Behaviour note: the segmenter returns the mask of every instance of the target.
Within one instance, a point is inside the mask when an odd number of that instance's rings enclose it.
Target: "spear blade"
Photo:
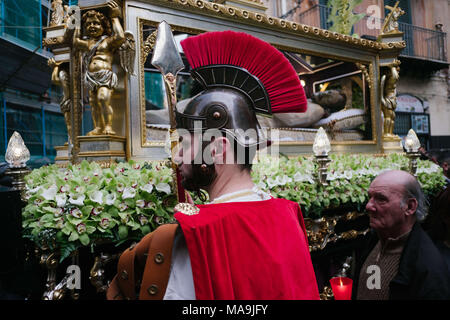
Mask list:
[[[176,76],[178,72],[184,68],[184,64],[182,60],[181,56],[177,48],[176,43],[171,30],[170,25],[166,21],[162,21],[158,26],[157,35],[151,63],[161,72],[163,76],[170,73],[174,76]]]
[[[165,86],[168,103],[168,108],[170,123],[169,135],[170,139],[173,176],[175,187],[177,190],[177,198],[179,202],[184,202],[186,199],[185,191],[181,184],[181,178],[179,169],[173,161],[175,154],[175,149],[177,142],[174,138],[175,135],[176,125],[175,109],[177,101],[176,90],[177,92],[176,80],[178,72],[184,68],[184,64],[175,42],[170,26],[167,22],[162,21],[158,26],[156,39],[151,62],[160,72],[162,74]]]

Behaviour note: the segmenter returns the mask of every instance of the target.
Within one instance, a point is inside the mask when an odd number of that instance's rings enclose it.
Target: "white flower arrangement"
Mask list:
[[[97,239],[105,239],[117,244],[130,239],[137,240],[161,224],[171,221],[176,199],[172,186],[173,180],[172,170],[168,162],[140,163],[134,161],[115,164],[104,170],[98,164],[85,161],[78,165],[70,165],[65,170],[53,165],[34,170],[25,178],[27,182],[25,196],[28,202],[23,211],[24,236],[42,245],[53,243],[55,248],[60,248],[62,260],[80,246],[93,245]],[[252,176],[255,183],[261,190],[269,192],[276,197],[284,198],[300,203],[305,217],[320,217],[325,209],[349,206],[354,210],[362,210],[367,200],[367,191],[372,180],[384,170],[395,169],[408,170],[408,157],[396,154],[383,157],[376,157],[365,155],[337,155],[333,154],[328,169],[328,186],[324,187],[316,182],[317,164],[312,157],[301,156],[291,158],[262,156],[253,166]],[[445,183],[441,168],[430,161],[418,161],[417,175],[419,181],[427,194],[433,194],[443,187]]]
[[[171,221],[176,198],[171,189],[172,177],[172,169],[166,162],[138,163],[133,161],[115,164],[103,170],[98,164],[85,161],[78,165],[70,165],[66,168],[62,169],[54,165],[39,168],[34,170],[25,178],[27,183],[25,194],[28,203],[23,210],[23,218],[24,236],[30,238],[39,244],[44,245],[51,243],[63,252],[61,258],[63,259],[79,246],[95,244],[96,239],[104,239],[116,243],[132,238],[139,239],[162,223]],[[156,180],[158,183],[154,189],[153,184]]]
[[[368,155],[345,154],[341,155],[334,154],[330,156],[332,161],[329,165],[327,179],[329,185],[325,187],[317,183],[315,178],[318,168],[313,157],[300,156],[291,158],[283,157],[276,158],[272,157],[261,157],[253,167],[253,180],[258,187],[276,197],[282,197],[299,203],[302,207],[304,216],[319,217],[325,209],[349,206],[357,210],[362,210],[367,200],[367,191],[372,180],[383,171],[396,169],[408,170],[409,161],[407,157],[399,154],[393,154],[382,157],[376,157]],[[445,183],[441,168],[432,162],[418,160],[417,176],[426,194],[432,194],[442,188]]]

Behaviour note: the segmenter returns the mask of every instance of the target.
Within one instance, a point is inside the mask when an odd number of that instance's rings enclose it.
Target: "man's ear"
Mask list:
[[[215,160],[214,163],[219,164],[223,164],[226,162],[226,158],[230,144],[227,138],[225,137],[217,137],[211,144],[211,155],[214,160]]]
[[[414,198],[410,198],[406,200],[406,202],[405,207],[406,205],[405,212],[408,217],[409,216],[414,215],[417,209],[418,205],[418,203],[417,199]]]

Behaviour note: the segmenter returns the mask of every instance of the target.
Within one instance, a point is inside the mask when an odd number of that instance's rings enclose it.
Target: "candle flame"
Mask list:
[[[342,278],[340,278],[340,286],[343,286]]]

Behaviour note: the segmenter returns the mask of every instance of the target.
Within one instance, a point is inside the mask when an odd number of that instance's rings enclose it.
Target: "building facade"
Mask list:
[[[0,7],[0,160],[4,159],[8,140],[14,131],[18,131],[22,136],[31,153],[33,161],[53,162],[56,153],[54,147],[64,144],[67,140],[67,132],[59,106],[61,95],[60,88],[51,84],[51,70],[46,64],[51,55],[42,45],[42,27],[47,26],[51,11],[51,0],[1,0]],[[426,148],[430,150],[450,151],[450,91],[449,60],[448,54],[450,47],[448,18],[450,14],[450,0],[400,0],[400,7],[406,12],[399,20],[399,26],[407,45],[400,57],[402,63],[398,90],[398,103],[395,133],[403,137],[411,127],[415,129]],[[329,18],[331,9],[327,7],[328,0],[261,0],[266,8],[266,14],[326,29],[332,27]],[[365,17],[353,26],[352,33],[370,39],[376,39],[388,10],[385,6],[394,6],[397,0],[363,0],[361,4],[354,8],[354,13],[364,13]],[[87,132],[91,126],[88,105],[84,115],[82,132]],[[151,88],[154,81],[161,87],[161,79],[147,76],[151,74],[150,70],[146,77],[146,88]],[[148,93],[150,106],[161,107],[162,101],[152,99]],[[77,5],[77,0],[63,0],[66,5]]]
[[[0,6],[0,161],[4,161],[8,141],[14,131],[19,132],[30,152],[31,158],[28,163],[32,168],[54,161],[55,153],[55,146],[63,145],[67,140],[67,131],[59,106],[59,102],[62,94],[60,88],[51,84],[51,70],[46,61],[53,55],[42,47],[42,27],[47,25],[48,18],[51,14],[51,0],[1,0]]]
[[[400,78],[397,89],[398,100],[395,133],[401,136],[405,136],[410,127],[416,130],[422,143],[427,149],[438,152],[450,152],[450,93],[449,58],[448,54],[450,48],[449,33],[450,0],[400,0],[399,5],[406,13],[399,18],[399,28],[403,33],[407,46],[400,55],[401,64]],[[332,24],[329,20],[331,9],[327,6],[328,0],[267,0],[263,3],[268,7],[267,14],[328,30]],[[374,40],[380,32],[385,17],[391,11],[384,6],[395,6],[397,0],[363,0],[361,4],[354,7],[354,14],[364,13],[365,17],[353,26],[352,32],[363,38]]]

